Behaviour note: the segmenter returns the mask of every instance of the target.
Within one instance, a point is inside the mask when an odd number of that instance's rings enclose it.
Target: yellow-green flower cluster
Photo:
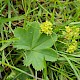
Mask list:
[[[46,35],[51,35],[52,33],[52,28],[53,30],[52,25],[52,23],[48,21],[45,22],[43,22],[40,26],[42,34],[43,33],[48,34]]]
[[[69,46],[67,50],[67,52],[72,53],[77,49],[77,41],[73,40],[75,41],[72,41],[72,42]]]
[[[65,37],[67,40],[75,39],[78,38],[79,34],[79,28],[78,28],[75,26],[71,27],[67,26],[64,28],[66,28],[66,32]]]
[[[72,29],[68,26],[64,27],[66,28],[66,32],[68,33],[72,32]]]
[[[68,43],[67,42],[68,45],[67,52],[72,53],[77,49],[77,43],[76,39],[78,38],[79,34],[79,28],[75,26],[71,27],[67,26],[64,28],[66,29],[64,33],[65,37],[65,39],[66,39]]]
[[[78,38],[79,34],[79,28],[74,27],[73,30],[74,28],[73,36],[74,34],[74,38]]]

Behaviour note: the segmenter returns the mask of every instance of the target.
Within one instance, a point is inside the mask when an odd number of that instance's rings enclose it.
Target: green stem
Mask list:
[[[1,26],[1,33],[2,41],[4,40],[4,36],[3,29],[3,25],[1,23],[2,28]],[[4,50],[2,50],[2,62],[5,62],[5,57]],[[2,42],[2,46],[4,45],[4,42]]]
[[[78,80],[80,80],[80,79],[79,75],[74,66],[71,62],[69,58],[65,55],[61,54],[61,56],[62,56],[67,60],[74,72],[76,77],[77,77]]]
[[[30,67],[29,65],[28,69],[29,68],[31,74],[34,75],[34,73]]]
[[[2,62],[0,62],[0,64],[7,66],[16,70],[27,75],[32,77],[34,78],[36,77],[20,69],[10,65]],[[42,80],[42,79],[37,77],[38,80]]]
[[[23,56],[23,54],[21,55],[15,60],[14,64],[18,64],[17,63]]]
[[[45,67],[43,71],[43,76],[44,80],[48,79],[47,78],[47,67],[45,59],[44,61]]]
[[[35,80],[37,80],[37,71],[35,69]]]
[[[26,6],[26,0],[24,0],[24,9],[25,13],[24,24],[23,26],[25,29],[26,25],[26,15],[27,11]]]
[[[11,11],[10,0],[8,0],[8,18],[11,18]],[[11,21],[9,21],[9,29],[14,33],[13,29],[11,27]]]

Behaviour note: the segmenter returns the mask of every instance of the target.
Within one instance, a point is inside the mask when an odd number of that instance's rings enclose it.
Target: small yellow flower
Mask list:
[[[65,37],[68,41],[69,40],[72,39],[73,35],[73,31],[72,31],[71,27],[67,26],[66,27],[65,26],[66,30],[65,34],[66,32]]]
[[[78,28],[76,28],[76,30],[78,33],[80,29]]]
[[[75,28],[73,33],[74,37],[74,38],[78,38],[79,34],[79,28]]]
[[[40,26],[41,28],[41,32],[42,32],[48,35],[49,33],[51,36],[52,32],[52,28],[53,30],[52,25],[52,23],[48,21],[45,21],[47,22],[43,22]]]
[[[76,40],[72,40],[72,44],[77,47],[77,41]]]
[[[72,29],[68,26],[64,27],[66,28],[66,32],[68,33],[72,32]]]
[[[68,43],[69,45],[67,49],[67,52],[72,53],[77,49],[77,43],[76,39],[77,39],[79,35],[79,31],[80,31],[78,27],[74,26],[71,27],[67,26],[64,28],[66,29],[63,35],[65,36],[65,40],[66,39],[70,42]]]
[[[72,53],[76,50],[76,47],[74,45],[70,45],[68,49],[67,48],[67,52]]]
[[[69,32],[71,33],[66,33],[65,38],[68,40],[72,39],[73,35],[73,32]]]
[[[71,46],[70,44],[67,50],[67,52],[72,53],[77,49],[77,41],[73,40]]]
[[[77,39],[79,35],[79,28],[78,28],[75,26],[71,27],[67,26],[65,27],[66,29],[65,33],[65,37],[67,40],[76,39]]]

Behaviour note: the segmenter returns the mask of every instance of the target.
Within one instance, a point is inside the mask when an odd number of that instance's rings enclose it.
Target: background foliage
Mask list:
[[[62,33],[66,31],[65,26],[69,26],[71,27],[75,26],[78,28],[80,28],[80,1],[78,0],[0,0],[0,74],[1,72],[0,78],[3,80],[29,80],[33,79],[38,80],[36,79],[42,80],[40,79],[47,80],[79,80],[80,78],[80,36],[80,30],[78,36],[75,40],[77,41],[77,49],[72,53],[70,53],[66,52],[66,51],[68,47],[68,40],[66,40],[64,35]],[[51,39],[51,36],[47,36],[46,34],[41,34],[39,33],[40,27],[39,27],[41,23],[46,21],[46,20],[50,21],[53,25],[53,35]],[[29,58],[26,57],[27,53]],[[52,39],[53,37],[53,41]],[[45,61],[44,59],[45,57]]]

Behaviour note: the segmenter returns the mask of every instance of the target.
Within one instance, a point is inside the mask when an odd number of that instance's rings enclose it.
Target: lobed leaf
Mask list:
[[[14,31],[14,35],[17,39],[18,37],[18,40],[14,42],[14,47],[18,49],[26,49],[27,50],[26,55],[24,58],[24,65],[29,66],[31,64],[32,64],[34,68],[38,71],[38,70],[42,70],[44,67],[44,59],[47,61],[56,61],[57,59],[57,53],[52,49],[51,48],[56,41],[57,40],[57,36],[56,33],[54,33],[51,35],[41,34],[40,31],[39,23],[37,22],[32,22],[28,23],[26,28],[25,29],[23,28],[16,28]]]

